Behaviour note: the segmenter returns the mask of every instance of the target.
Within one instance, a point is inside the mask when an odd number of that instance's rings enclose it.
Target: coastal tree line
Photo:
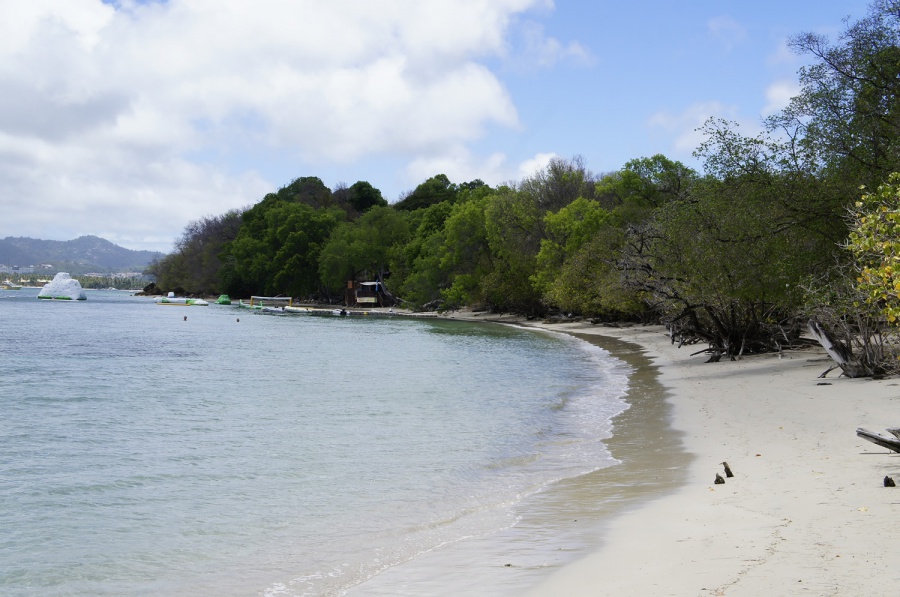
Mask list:
[[[472,306],[535,317],[558,313],[602,320],[663,321],[679,342],[701,343],[718,356],[779,349],[796,343],[813,317],[874,374],[897,370],[893,333],[900,311],[900,209],[900,129],[900,1],[875,0],[866,18],[850,23],[836,41],[811,33],[794,36],[791,47],[812,60],[799,74],[800,91],[784,110],[764,120],[760,134],[744,134],[736,123],[712,118],[704,126],[705,140],[695,153],[704,167],[700,172],[660,155],[633,159],[614,172],[592,173],[581,157],[557,158],[531,176],[493,188],[479,180],[457,183],[437,173],[391,205],[366,180],[330,189],[317,177],[301,177],[249,207],[189,223],[173,252],[150,267],[160,289],[195,294],[278,294],[319,301],[340,300],[348,280],[380,280],[399,303],[412,308],[449,308]]]

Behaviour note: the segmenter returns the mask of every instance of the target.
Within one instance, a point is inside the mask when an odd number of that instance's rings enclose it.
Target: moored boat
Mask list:
[[[290,313],[308,314],[313,313],[314,310],[308,307],[285,306],[283,309],[285,312]]]
[[[176,297],[173,292],[169,292],[167,296],[155,299],[155,303],[161,305],[192,306],[209,306],[208,302],[202,299]]]

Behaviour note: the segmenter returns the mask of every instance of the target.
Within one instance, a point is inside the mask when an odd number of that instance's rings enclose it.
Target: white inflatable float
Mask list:
[[[39,299],[69,300],[86,300],[86,294],[78,281],[74,279],[67,273],[63,272],[59,272],[54,277],[52,281],[44,285],[38,296]]]

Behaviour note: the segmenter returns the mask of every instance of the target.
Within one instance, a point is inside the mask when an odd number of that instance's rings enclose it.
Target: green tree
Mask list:
[[[335,199],[330,189],[317,177],[299,177],[276,192],[267,194],[257,206],[263,209],[276,202],[301,203],[314,208],[342,207]]]
[[[900,325],[900,174],[894,173],[885,184],[879,186],[876,191],[864,194],[851,210],[851,231],[846,245],[853,257],[856,271],[859,294],[868,305],[881,313],[890,325]]]
[[[424,208],[446,201],[454,202],[458,191],[457,185],[453,184],[445,174],[437,174],[417,186],[415,190],[393,205],[396,210],[411,211]]]
[[[379,206],[384,207],[388,205],[387,201],[384,199],[380,190],[374,187],[368,181],[356,181],[349,189],[348,203],[357,211],[362,213],[373,207]]]
[[[344,288],[348,280],[355,280],[362,276],[384,282],[385,274],[390,271],[392,261],[396,258],[396,254],[407,241],[410,233],[406,215],[389,207],[376,206],[371,208],[356,221],[343,223],[334,232],[321,252],[318,267],[322,281],[329,289],[335,290]]]
[[[258,205],[244,214],[244,224],[226,252],[222,276],[228,292],[237,295],[263,294],[267,295],[308,296],[319,290],[318,267],[319,254],[334,229],[345,217],[341,209],[315,209],[303,203],[272,202]]]
[[[807,286],[808,310],[811,315],[810,330],[819,337],[826,336],[833,355],[839,355],[838,364],[848,378],[900,373],[900,362],[897,358],[900,335],[900,264],[900,174],[893,173],[888,181],[873,192],[865,193],[849,210],[850,231],[845,246],[850,260],[839,261],[836,267],[813,279]]]
[[[595,181],[594,176],[586,167],[582,156],[576,156],[570,160],[558,157],[552,158],[546,166],[532,175],[524,179],[519,186],[519,190],[531,197],[540,211],[557,211],[580,197],[593,198]]]
[[[655,209],[673,201],[686,200],[699,176],[696,171],[679,162],[671,160],[660,154],[647,158],[640,158],[627,162],[621,170],[602,176],[595,186],[595,198],[604,207],[614,213],[617,220],[622,224],[639,221],[647,217]]]
[[[803,299],[800,281],[830,261],[834,245],[813,228],[796,225],[793,210],[786,208],[778,193],[771,193],[778,184],[756,172],[763,179],[741,178],[724,181],[709,177],[697,185],[688,200],[669,203],[656,211],[650,220],[630,230],[621,264],[633,286],[662,313],[675,333],[703,339],[718,353],[734,355],[747,351],[769,350],[797,338],[800,331],[795,319]]]
[[[490,252],[492,269],[481,279],[481,294],[493,310],[503,312],[516,312],[534,316],[543,312],[544,308],[540,294],[531,281],[536,269],[536,257],[540,248],[543,221],[539,203],[530,194],[501,186],[495,194],[489,196],[484,215],[486,236]]]
[[[769,130],[783,131],[791,140],[795,151],[810,157],[827,170],[835,182],[842,180],[849,184],[848,191],[862,184],[874,189],[891,172],[900,170],[900,146],[897,141],[900,129],[900,5],[894,0],[877,0],[871,4],[869,16],[848,25],[835,44],[820,34],[806,33],[793,37],[790,44],[797,52],[813,56],[814,63],[800,70],[801,91],[784,111],[771,117],[767,122]]]
[[[543,219],[543,234],[536,264],[537,270],[532,279],[547,305],[583,315],[622,318],[646,318],[647,310],[637,293],[624,284],[618,262],[625,240],[625,231],[630,227],[637,226],[652,216],[657,209],[669,203],[687,199],[699,177],[695,171],[662,155],[628,161],[621,170],[604,175],[593,184],[592,200],[580,196],[557,211],[547,213]],[[586,182],[593,179],[586,175],[581,178]]]
[[[584,245],[593,239],[609,221],[610,215],[597,201],[579,198],[557,212],[547,213],[544,217],[544,226],[545,236],[540,243],[540,249],[536,257],[536,271],[532,278],[537,290],[552,304],[560,305],[565,303],[570,309],[577,301],[572,301],[572,278],[565,273],[567,266]],[[587,273],[582,270],[581,274]]]
[[[552,285],[544,294],[544,301],[565,311],[600,318],[621,320],[648,319],[654,315],[639,294],[625,284],[619,263],[626,232],[618,226],[609,223],[601,228],[590,239],[567,257],[555,277]]]
[[[241,224],[241,211],[232,210],[220,216],[209,216],[191,222],[186,226],[181,238],[176,241],[174,251],[152,266],[158,288],[164,291],[201,295],[218,294],[221,289],[220,270],[222,266],[220,256],[225,246],[236,238]]]
[[[837,180],[819,167],[814,155],[801,149],[790,139],[779,138],[770,132],[763,132],[754,137],[747,137],[739,134],[737,125],[723,120],[711,119],[702,128],[706,138],[694,154],[703,159],[707,175],[724,183],[724,189],[734,188],[736,193],[747,192],[762,197],[775,206],[784,219],[783,225],[802,227],[836,245],[846,236],[846,225],[843,217],[844,210],[856,193],[857,186],[850,192],[845,180]]]
[[[448,200],[423,209],[409,212],[410,227],[413,232],[409,242],[398,252],[399,258],[393,265],[392,283],[400,290],[401,296],[413,306],[421,306],[432,303],[441,299],[441,291],[446,289],[450,284],[447,274],[441,267],[442,249],[445,239],[445,222],[455,208]]]
[[[441,294],[450,306],[462,306],[482,303],[485,299],[481,281],[493,270],[493,261],[487,235],[485,213],[492,196],[484,196],[466,202],[453,205],[451,213],[447,218],[440,239],[442,243],[438,251],[440,256],[439,268],[447,277],[449,285]],[[433,271],[433,265],[429,261],[427,270],[423,267],[418,271],[429,271],[435,278],[439,278],[439,273]],[[424,262],[429,253],[422,253]]]

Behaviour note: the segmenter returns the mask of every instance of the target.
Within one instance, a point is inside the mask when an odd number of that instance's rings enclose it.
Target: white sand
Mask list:
[[[900,488],[883,487],[884,475],[894,476],[900,486],[900,457],[855,436],[859,425],[882,433],[885,427],[900,426],[900,380],[850,380],[833,371],[825,381],[817,378],[830,364],[826,354],[816,351],[749,357],[737,362],[704,363],[704,357],[688,355],[699,347],[675,348],[659,327],[607,328],[583,323],[547,326],[560,331],[605,335],[640,344],[660,367],[661,381],[669,390],[674,409],[674,428],[683,431],[687,450],[697,456],[690,467],[687,486],[669,496],[644,504],[614,520],[604,533],[602,550],[559,570],[528,593],[529,597],[720,595],[748,597],[798,595],[888,595],[896,592],[900,573]],[[725,474],[721,462],[727,461],[736,475],[723,485],[713,484],[716,473]]]

